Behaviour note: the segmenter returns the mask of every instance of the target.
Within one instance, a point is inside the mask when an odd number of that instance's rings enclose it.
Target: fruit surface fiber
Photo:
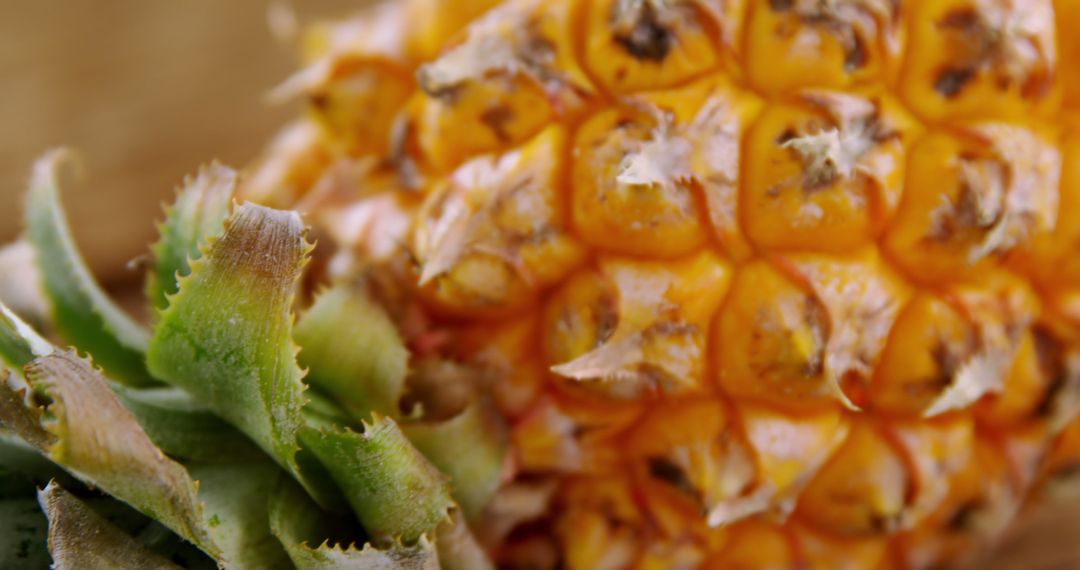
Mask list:
[[[303,211],[332,253],[311,264],[318,279],[366,279],[387,307],[417,359],[434,354],[482,369],[485,389],[511,424],[513,446],[504,486],[488,510],[493,555],[506,568],[941,568],[978,564],[1027,503],[1056,496],[1080,462],[1075,439],[1080,398],[1080,22],[1080,2],[1046,0],[405,0],[376,6],[346,20],[313,24],[301,40],[306,65],[277,94],[302,96],[307,111],[271,143],[241,188],[247,198]]]

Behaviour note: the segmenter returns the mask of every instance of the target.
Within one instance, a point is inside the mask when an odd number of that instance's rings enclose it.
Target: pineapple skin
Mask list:
[[[1028,502],[1061,491],[1080,457],[1080,121],[1079,7],[1069,0],[406,0],[373,7],[347,20],[312,25],[302,44],[307,66],[281,88],[306,99],[308,112],[271,144],[243,185],[248,199],[302,210],[337,251],[321,268],[332,278],[369,277],[418,357],[438,354],[483,369],[486,389],[513,427],[508,479],[478,530],[502,566],[537,568],[941,568],[977,564]]]

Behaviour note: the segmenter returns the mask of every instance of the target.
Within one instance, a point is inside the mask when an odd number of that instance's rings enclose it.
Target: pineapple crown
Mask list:
[[[50,333],[48,340],[4,304],[0,308],[0,455],[27,457],[15,473],[33,489],[48,521],[50,553],[58,567],[91,560],[128,567],[278,567],[483,568],[491,566],[468,524],[484,511],[503,475],[503,431],[484,401],[466,394],[458,405],[430,414],[422,397],[409,414],[402,414],[410,357],[392,321],[358,283],[338,283],[320,293],[294,326],[293,310],[299,278],[313,248],[298,214],[234,201],[237,174],[216,163],[187,179],[159,227],[161,238],[153,247],[146,293],[156,313],[150,328],[128,316],[92,278],[72,240],[59,199],[59,171],[69,152],[51,151],[36,164],[26,202],[27,239],[37,270],[17,273],[28,289],[40,288],[48,313],[35,316]],[[160,538],[150,543],[133,538],[123,526],[102,516],[87,500],[119,508],[131,524],[158,525]],[[60,349],[49,339],[61,338],[76,348]],[[438,411],[438,401],[428,399],[429,411]],[[471,369],[458,374],[470,382]]]

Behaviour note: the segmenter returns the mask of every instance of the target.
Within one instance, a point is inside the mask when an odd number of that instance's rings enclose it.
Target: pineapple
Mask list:
[[[33,447],[76,478],[37,465],[30,475],[56,477],[39,492],[55,563],[319,568],[818,569],[927,569],[979,566],[1028,503],[1070,492],[1080,452],[1080,77],[1077,2],[1060,0],[404,0],[375,5],[348,19],[312,24],[299,44],[306,65],[273,94],[304,99],[306,110],[243,176],[213,164],[188,181],[161,227],[146,292],[157,311],[149,327],[126,316],[94,285],[70,240],[56,194],[57,154],[38,163],[28,202],[28,236],[41,276],[49,313],[28,315],[54,333],[46,339],[0,303],[0,466],[19,473]],[[155,542],[102,515],[95,487],[167,528]],[[94,363],[52,344],[59,337],[92,355]],[[93,528],[101,543],[82,543],[71,528]]]
[[[545,509],[495,538],[494,556],[506,567],[636,568],[938,568],[977,562],[1025,503],[1076,461],[1067,450],[1080,400],[1076,310],[1080,136],[1077,125],[1076,5],[1065,0],[549,0],[404,1],[379,5],[345,21],[312,26],[304,42],[307,67],[282,88],[307,100],[307,112],[266,153],[240,191],[252,200],[303,210],[336,250],[323,271],[331,280],[360,276],[393,284],[398,324],[413,350],[484,368],[487,389],[511,425],[512,456],[502,494],[542,480],[552,487]]]

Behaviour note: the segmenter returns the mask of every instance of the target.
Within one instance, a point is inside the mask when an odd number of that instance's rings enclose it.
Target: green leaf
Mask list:
[[[235,462],[265,457],[261,451],[244,435],[181,389],[166,387],[136,388],[113,384],[112,388],[124,404],[135,416],[154,444],[171,456],[193,461],[210,462]],[[37,357],[53,353],[56,349],[0,302],[0,361],[19,371]]]
[[[62,489],[58,484],[50,483],[38,495],[38,500],[48,519],[48,547],[56,569],[61,570],[104,569],[130,569],[134,570],[153,569],[180,569],[176,565],[147,548],[109,522],[89,507]]]
[[[409,354],[399,336],[395,326],[380,306],[373,302],[360,286],[340,282],[318,296],[311,308],[300,317],[294,335],[301,348],[300,363],[309,369],[308,382],[330,394],[358,421],[366,420],[375,412],[391,417],[399,416],[399,405],[406,388],[406,377]],[[473,403],[443,422],[403,422],[400,427],[411,442],[436,466],[451,477],[455,497],[469,518],[479,515],[501,482],[506,443],[503,425],[482,403]],[[432,373],[436,375],[443,369],[436,366]],[[446,392],[447,382],[438,385]]]
[[[219,238],[209,240],[204,257],[191,263],[191,275],[180,279],[179,288],[159,320],[148,354],[149,369],[158,377],[184,389],[249,436],[288,470],[324,508],[332,508],[342,495],[370,534],[414,544],[437,527],[454,505],[444,476],[426,461],[392,421],[377,420],[361,434],[341,428],[344,419],[336,406],[320,399],[305,410],[303,375],[296,361],[291,312],[294,292],[309,249],[298,215],[244,203],[234,210]],[[306,461],[300,470],[297,457],[318,460],[319,470]],[[324,475],[337,486],[331,491],[322,479]],[[298,435],[304,446],[304,454],[299,455]]]
[[[169,455],[187,462],[218,463],[234,463],[265,459],[266,455],[248,438],[181,389],[173,387],[149,388],[138,389],[115,385],[113,389],[124,404],[133,414],[155,444]]]
[[[310,247],[304,238],[304,229],[298,215],[246,203],[236,208],[219,239],[212,239],[203,258],[192,262],[191,274],[180,280],[179,290],[159,320],[147,356],[151,373],[188,392],[250,437],[314,493],[325,496],[300,477],[296,461],[297,434],[302,422],[303,391],[302,372],[295,362],[296,349],[292,341],[292,320],[291,307],[296,285]]]
[[[341,283],[322,293],[298,321],[294,336],[302,349],[299,355],[300,364],[309,369],[307,382],[331,395],[358,422],[368,419],[373,411],[392,417],[398,416],[398,405],[404,392],[409,354],[396,329],[381,307],[370,300],[358,286]]]
[[[429,540],[422,538],[410,546],[395,542],[382,551],[368,544],[357,550],[350,541],[344,548],[327,539],[338,532],[340,526],[328,521],[325,514],[291,481],[284,481],[271,497],[270,514],[271,529],[285,547],[298,570],[438,570],[440,566],[435,550]]]
[[[278,486],[280,480],[288,477],[269,459],[263,461],[235,464],[192,464],[188,466],[191,474],[199,483],[198,497],[204,504],[203,521],[223,555],[225,566],[233,568],[255,568],[266,570],[290,568],[289,558],[279,542],[270,532],[269,519],[269,497]]]
[[[283,472],[260,452],[254,460],[229,464],[191,463],[186,468],[165,456],[109,387],[106,380],[84,360],[69,352],[59,352],[35,360],[27,369],[27,378],[33,391],[29,400],[6,383],[0,386],[0,403],[9,401],[20,407],[21,417],[10,418],[11,406],[0,405],[0,420],[58,464],[83,481],[127,503],[180,535],[229,568],[279,568],[288,558],[270,534],[267,512],[267,496]]]
[[[482,513],[502,482],[506,449],[506,438],[504,428],[495,412],[479,401],[471,404],[453,418],[440,422],[410,422],[402,424],[402,430],[414,446],[438,468],[450,477],[454,496],[468,519],[473,520]]]
[[[38,356],[50,354],[54,351],[54,347],[0,301],[0,364],[19,370]]]
[[[349,430],[304,428],[301,432],[301,439],[305,447],[318,457],[340,488],[365,529],[374,536],[397,538],[411,544],[436,527],[445,518],[453,504],[445,476],[432,466],[409,442],[393,420],[376,417],[360,434]]]
[[[197,257],[207,238],[221,234],[237,184],[237,172],[216,162],[200,169],[195,177],[186,179],[173,205],[167,208],[165,221],[159,226],[160,239],[152,248],[154,263],[147,280],[146,295],[154,307],[162,310],[168,306],[168,297],[177,291],[177,277],[186,275],[190,272],[189,259]]]
[[[196,485],[183,466],[166,457],[151,441],[136,420],[110,389],[106,381],[88,362],[69,352],[57,352],[37,359],[26,368],[26,378],[32,390],[29,398],[15,391],[7,381],[0,385],[0,419],[26,441],[81,480],[106,492],[162,523],[213,555],[219,554],[200,522],[200,507],[195,499]]]
[[[80,349],[93,354],[96,360],[115,380],[132,385],[145,385],[153,382],[146,372],[143,357],[149,338],[148,332],[116,305],[98,285],[76,247],[60,202],[58,172],[68,155],[63,148],[47,152],[35,165],[27,195],[25,212],[28,237],[34,248],[48,298],[51,304],[53,320],[61,335]]]

